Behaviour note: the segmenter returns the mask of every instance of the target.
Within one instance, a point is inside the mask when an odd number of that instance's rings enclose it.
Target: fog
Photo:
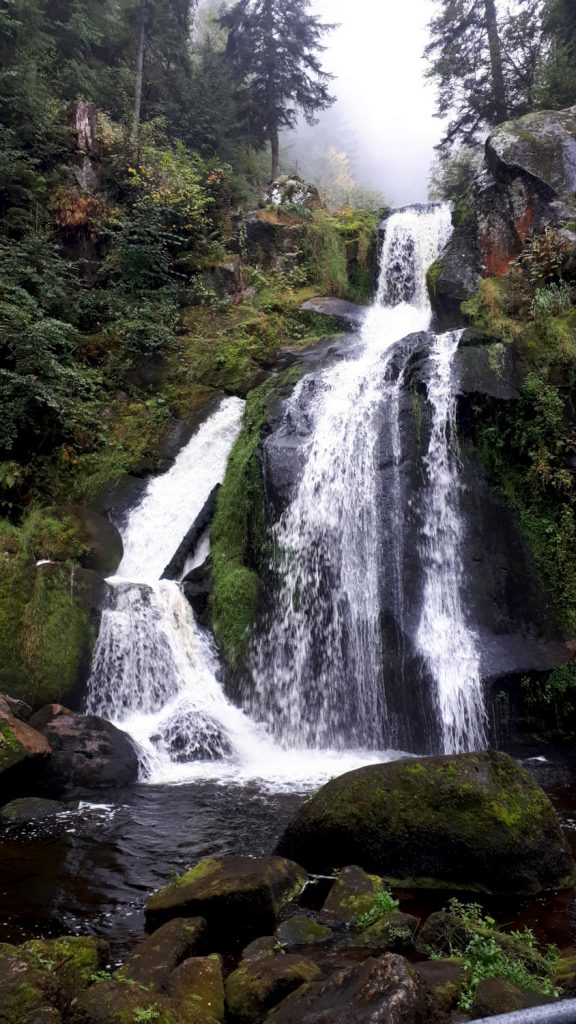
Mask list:
[[[432,14],[431,0],[315,0],[314,7],[325,22],[338,22],[340,26],[326,39],[325,68],[336,76],[331,90],[337,97],[335,108],[320,117],[320,124],[313,129],[301,128],[295,140],[285,135],[285,145],[304,176],[311,171],[309,154],[318,150],[320,144],[350,151],[353,173],[363,186],[377,189],[390,204],[397,205],[426,199],[430,165],[443,128],[441,122],[434,118],[435,92],[433,84],[424,78],[425,64],[422,53],[428,39],[426,25]]]

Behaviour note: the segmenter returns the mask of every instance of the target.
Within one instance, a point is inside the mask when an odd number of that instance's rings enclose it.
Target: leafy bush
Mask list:
[[[389,890],[385,888],[380,880],[379,887],[375,894],[372,907],[364,913],[358,916],[355,922],[356,929],[364,930],[380,918],[385,915],[398,908],[399,904],[397,900],[393,897]]]
[[[563,281],[559,283],[553,283],[544,288],[537,288],[531,306],[532,317],[537,321],[551,317],[560,316],[570,311],[572,304],[572,289],[567,282]]]
[[[311,276],[325,293],[339,297],[343,296],[348,286],[348,278],[345,243],[334,218],[329,215],[325,210],[320,209],[313,212],[307,233],[307,245]]]

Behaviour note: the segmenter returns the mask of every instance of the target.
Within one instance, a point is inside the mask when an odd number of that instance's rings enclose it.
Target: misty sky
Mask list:
[[[357,136],[358,143],[356,165],[362,173],[362,183],[381,190],[388,202],[398,205],[426,199],[429,170],[434,146],[441,136],[441,122],[433,117],[435,94],[433,84],[423,78],[425,64],[420,57],[427,41],[426,25],[432,14],[431,0],[316,0],[315,6],[325,22],[340,22],[340,27],[328,39],[328,49],[324,57],[325,68],[338,76],[333,88],[338,97],[340,111]]]

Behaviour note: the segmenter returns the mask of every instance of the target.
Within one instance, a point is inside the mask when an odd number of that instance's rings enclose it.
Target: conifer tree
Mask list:
[[[316,111],[327,109],[335,100],[329,93],[329,83],[332,77],[322,69],[319,56],[323,50],[322,38],[333,26],[324,24],[310,12],[309,0],[240,0],[222,17],[221,22],[229,31],[228,50],[243,101],[245,117],[249,124],[252,144],[261,147],[266,139],[270,142],[272,154],[272,180],[279,174],[279,134],[282,128],[295,128],[299,109],[303,111],[308,124],[314,124]]]

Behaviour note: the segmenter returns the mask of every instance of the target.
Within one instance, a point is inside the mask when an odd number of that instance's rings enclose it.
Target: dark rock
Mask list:
[[[243,218],[243,227],[245,231],[245,241],[246,253],[250,262],[258,264],[267,270],[278,269],[291,269],[305,260],[304,245],[308,225],[293,217],[288,217],[274,211],[261,210],[257,212],[249,213]]]
[[[56,977],[48,972],[33,968],[19,956],[0,957],[0,1024],[61,1024],[62,1018],[59,1009],[62,999],[61,991]]]
[[[548,198],[570,196],[576,191],[576,106],[564,110],[556,111],[542,111],[529,114],[515,121],[508,122],[497,127],[488,138],[486,148],[488,166],[498,171],[505,169],[526,179],[537,188]]]
[[[72,1024],[134,1024],[139,1020],[147,1019],[144,1014],[148,1011],[148,1020],[154,1024],[188,1024],[191,1018],[186,1019],[183,1014],[178,1013],[174,1005],[165,995],[128,981],[112,979],[108,981],[99,981],[84,992],[74,1001],[66,1022]],[[207,1019],[199,1018],[193,1024],[212,1024]]]
[[[332,317],[342,322],[345,328],[355,330],[359,329],[367,313],[366,307],[336,298],[319,297],[305,301],[300,307],[303,311],[316,313]]]
[[[209,524],[213,515],[217,497],[221,485],[217,484],[212,490],[204,505],[180,544],[172,559],[166,567],[162,575],[161,579],[179,580],[181,576],[188,557],[196,548],[199,540]]]
[[[60,511],[62,515],[72,520],[79,538],[86,550],[79,558],[80,564],[85,568],[105,576],[114,575],[122,559],[123,553],[123,545],[121,536],[117,528],[106,518],[94,510],[85,506],[64,506]]]
[[[169,977],[179,964],[188,958],[196,955],[201,947],[202,938],[206,929],[206,922],[202,917],[184,919],[174,919],[166,923],[151,936],[145,937],[122,966],[121,973],[124,978],[128,978],[148,988],[161,989],[166,985]]]
[[[299,860],[311,871],[322,873],[336,865],[356,862],[396,883],[416,888],[442,887],[448,890],[474,890],[497,893],[533,894],[553,888],[568,888],[574,884],[575,867],[555,813],[547,796],[520,765],[503,753],[492,752],[446,756],[367,766],[332,780],[305,803],[286,830],[277,847],[278,854]]]
[[[227,978],[225,989],[228,1008],[233,1017],[244,1024],[256,1024],[264,1019],[268,1011],[305,983],[313,982],[320,977],[320,968],[312,962],[296,954],[280,954],[244,963]]]
[[[234,856],[204,860],[180,878],[148,899],[145,909],[147,927],[152,930],[174,917],[203,916],[208,922],[207,944],[214,949],[224,949],[243,943],[274,930],[280,909],[299,894],[307,879],[306,872],[298,865],[282,858],[270,857],[251,858]]]
[[[361,868],[355,865],[351,865],[342,868],[322,908],[319,919],[324,923],[332,925],[354,925],[361,916],[374,908],[377,896],[381,892],[382,882],[377,876],[369,875]]]
[[[178,1012],[184,1015],[184,1019],[191,1024],[215,1024],[224,1020],[225,1012],[225,994],[221,958],[215,955],[208,957],[197,957],[185,960],[171,975],[169,985],[170,996]]]
[[[213,576],[209,558],[202,565],[190,571],[186,576],[182,582],[182,588],[187,599],[191,605],[197,617],[201,619],[204,615],[208,606],[208,600],[213,590]]]
[[[110,947],[106,941],[88,936],[63,936],[55,939],[38,939],[29,941],[19,948],[19,953],[33,969],[46,970],[58,981],[60,1002],[65,1005],[86,989],[96,975],[108,964],[110,957]]]
[[[478,986],[470,1012],[471,1020],[516,1012],[524,1009],[553,1003],[555,999],[520,987],[506,980],[498,978],[482,979]]]
[[[242,951],[242,962],[250,962],[267,957],[277,951],[279,939],[275,935],[261,937],[254,940]]]
[[[137,780],[139,766],[138,757],[133,742],[129,736],[104,719],[92,715],[84,716],[52,703],[32,716],[31,725],[49,741],[52,752],[47,768],[46,784],[49,789],[64,792],[80,788],[91,789],[114,788],[129,785]]]
[[[307,946],[325,943],[333,939],[333,933],[331,928],[319,923],[311,918],[304,915],[297,915],[282,922],[275,931],[275,940],[289,950],[301,946]]]
[[[14,702],[0,695],[0,804],[6,802],[29,785],[33,786],[34,781],[43,769],[52,750],[51,745],[43,734],[13,714]]]
[[[378,919],[372,924],[358,933],[355,937],[355,941],[359,946],[371,947],[389,951],[402,953],[412,951],[414,944],[414,937],[419,925],[419,919],[411,915],[396,911],[391,911]]]
[[[440,258],[428,269],[427,281],[430,298],[434,312],[435,326],[439,331],[446,331],[462,326],[464,319],[461,309],[462,302],[469,300],[477,290],[482,272],[482,260],[476,234],[474,223],[468,223],[455,231],[443,251]]]
[[[9,824],[27,824],[53,816],[66,810],[67,805],[61,802],[47,799],[30,797],[14,800],[0,809],[0,820]]]
[[[179,763],[187,763],[198,760],[211,761],[223,758],[231,754],[232,748],[228,737],[221,724],[199,711],[191,711],[183,713],[177,711],[174,716],[167,719],[156,734],[151,737],[152,742],[168,751],[172,760]]]
[[[339,969],[326,980],[305,985],[290,996],[272,1011],[266,1019],[266,1024],[346,1024],[420,1024],[423,1018],[423,1000],[419,985],[406,961],[397,955],[389,954],[377,959],[368,959],[360,965]]]
[[[242,265],[239,258],[236,262],[225,262],[206,267],[202,271],[202,279],[206,287],[215,294],[218,299],[222,300],[242,295],[244,291],[244,278]]]
[[[425,989],[432,998],[433,1004],[440,1015],[446,1014],[457,1007],[466,976],[464,967],[461,961],[454,959],[426,961],[416,963],[413,968]]]
[[[431,914],[422,925],[416,937],[416,947],[420,954],[447,957],[451,957],[464,951],[470,940],[472,932],[470,926],[456,914],[445,910],[441,910]]]

